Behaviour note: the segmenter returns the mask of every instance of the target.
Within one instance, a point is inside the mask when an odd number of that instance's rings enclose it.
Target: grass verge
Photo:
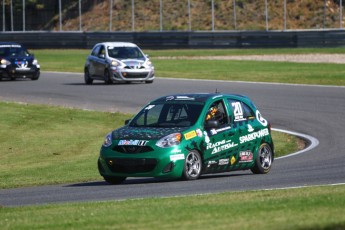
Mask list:
[[[156,76],[162,77],[225,80],[287,83],[302,84],[334,85],[345,86],[345,66],[340,64],[298,63],[278,62],[256,61],[216,60],[169,60],[155,59],[155,57],[204,56],[248,55],[273,54],[316,54],[320,53],[333,54],[345,54],[345,48],[321,48],[317,49],[226,49],[220,50],[216,49],[208,50],[148,50],[144,52],[150,55],[155,66],[156,72]],[[85,61],[91,50],[33,50],[41,65],[42,71],[83,72]]]
[[[100,147],[105,135],[112,130],[123,125],[125,120],[130,118],[132,115],[127,114],[100,112],[39,105],[32,105],[0,102],[0,143],[1,147],[0,152],[0,188],[8,188],[49,184],[77,182],[82,182],[103,179],[99,176],[96,163]],[[298,147],[296,138],[283,133],[273,132],[276,149],[276,156],[283,155],[296,151]]]
[[[136,199],[121,201],[75,203],[8,208],[0,208],[0,220],[3,229],[129,229],[211,229],[301,229],[308,230],[345,229],[345,217],[344,213],[345,201],[345,185],[280,190],[237,192],[217,194],[163,198]]]

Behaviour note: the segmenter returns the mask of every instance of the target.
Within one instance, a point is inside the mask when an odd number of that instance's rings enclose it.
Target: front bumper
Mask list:
[[[34,66],[26,68],[18,68],[11,66],[1,66],[0,69],[0,77],[14,78],[18,78],[35,77],[39,74],[40,74],[40,68],[36,66]]]
[[[154,74],[154,69],[136,69],[118,68],[113,68],[111,69],[113,74],[112,79],[114,81],[120,81],[124,82],[135,81],[153,81],[155,77]]]
[[[184,155],[180,153],[181,154],[173,154],[168,151],[164,153],[160,152],[158,153],[154,152],[146,153],[126,154],[112,151],[111,149],[102,147],[100,155],[98,161],[98,166],[99,172],[102,176],[106,176],[133,177],[153,177],[176,178],[181,178],[184,165]]]

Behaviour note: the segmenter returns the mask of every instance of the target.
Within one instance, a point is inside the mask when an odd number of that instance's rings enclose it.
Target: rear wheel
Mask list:
[[[273,159],[273,154],[271,148],[267,143],[264,143],[259,147],[255,161],[255,165],[254,166],[251,170],[254,174],[265,174],[269,172],[271,168]]]
[[[103,176],[104,180],[109,183],[112,184],[120,184],[127,179],[125,178],[127,177],[117,177]]]
[[[202,167],[202,160],[200,155],[198,151],[193,150],[188,153],[186,158],[185,161],[183,172],[183,178],[186,180],[195,180],[199,178],[201,173]]]

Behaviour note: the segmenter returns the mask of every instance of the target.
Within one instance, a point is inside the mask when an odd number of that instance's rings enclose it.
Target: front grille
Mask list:
[[[148,152],[153,151],[152,147],[148,146],[139,146],[131,145],[128,145],[124,146],[116,146],[112,149],[117,152],[132,154],[139,153],[144,153]]]
[[[126,66],[123,68],[128,69],[145,69],[145,67],[143,66]]]
[[[117,158],[112,158],[114,159],[109,159],[107,160],[109,168],[110,168],[112,172],[119,173],[144,173],[152,171],[156,166],[157,165],[157,161],[156,159],[144,158],[131,159],[127,158],[123,159]]]
[[[126,75],[123,74],[125,78],[145,78],[149,75],[146,73],[126,73]]]

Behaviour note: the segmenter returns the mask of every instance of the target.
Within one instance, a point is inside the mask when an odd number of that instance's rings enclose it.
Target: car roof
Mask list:
[[[127,42],[101,42],[103,43],[99,43],[95,45],[100,45],[102,44],[106,46],[121,47],[137,47],[137,45],[133,43]]]
[[[251,102],[249,98],[243,95],[233,94],[210,93],[209,93],[194,93],[190,94],[176,94],[164,96],[157,99],[151,102],[152,103],[162,103],[168,101],[188,101],[205,102],[211,99],[212,100],[218,98],[224,98],[224,97],[242,100],[249,102]]]

